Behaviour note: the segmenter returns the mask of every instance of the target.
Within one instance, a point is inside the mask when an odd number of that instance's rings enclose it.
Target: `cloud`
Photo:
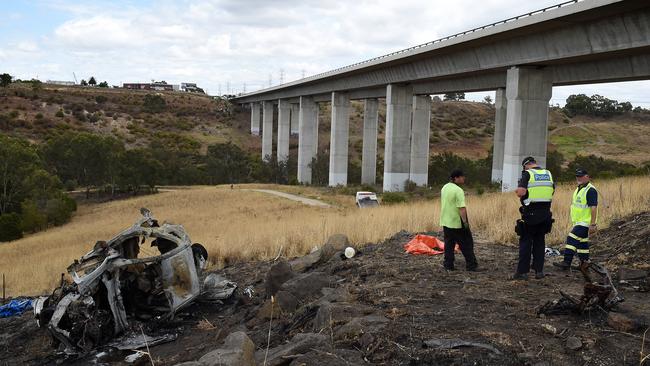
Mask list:
[[[540,0],[533,4],[516,0],[458,0],[449,2],[412,0],[359,0],[354,2],[329,0],[249,0],[245,1],[217,0],[158,1],[148,2],[95,0],[81,3],[70,0],[44,0],[41,6],[64,14],[64,21],[34,40],[11,39],[7,48],[0,44],[0,60],[14,73],[40,74],[53,72],[44,78],[67,79],[73,71],[85,78],[93,75],[112,84],[130,81],[161,79],[176,83],[194,81],[214,92],[229,82],[236,92],[246,84],[249,91],[268,86],[269,76],[277,83],[282,71],[285,82],[318,73],[378,56],[557,3],[557,0]],[[35,15],[23,14],[23,21],[39,22]],[[630,92],[624,88],[607,88],[616,93]],[[640,93],[638,83],[630,90]],[[18,33],[9,37],[22,37]]]

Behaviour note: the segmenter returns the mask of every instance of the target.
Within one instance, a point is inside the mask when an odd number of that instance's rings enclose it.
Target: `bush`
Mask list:
[[[36,232],[44,229],[47,225],[47,218],[38,208],[35,202],[31,200],[25,200],[21,205],[21,230],[24,232]]]
[[[166,103],[163,97],[159,95],[147,94],[144,98],[143,106],[145,111],[151,113],[159,113],[164,111],[166,107]]]
[[[381,197],[382,199],[382,203],[385,204],[391,204],[402,203],[407,201],[407,197],[404,193],[396,192],[384,192]]]
[[[61,197],[48,200],[46,206],[47,221],[55,225],[61,225],[68,222],[72,216],[72,212],[76,210],[76,202],[72,199],[67,196],[63,196]]]
[[[3,242],[15,240],[22,238],[21,222],[20,217],[17,213],[8,213],[6,214],[0,215],[0,242]]]
[[[104,103],[109,99],[105,96],[101,95],[97,95],[95,98],[95,101],[100,104]]]
[[[62,109],[61,109],[54,115],[59,118],[63,118],[64,117],[64,113]]]

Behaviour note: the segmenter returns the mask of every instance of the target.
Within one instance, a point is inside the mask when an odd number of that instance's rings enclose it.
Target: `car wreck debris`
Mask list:
[[[603,310],[605,313],[624,300],[614,285],[611,276],[605,267],[596,263],[590,262],[583,262],[579,268],[585,280],[584,290],[582,295],[579,299],[560,290],[561,299],[550,301],[538,309],[538,314],[554,315],[574,313],[583,313],[592,310]]]
[[[172,319],[177,311],[188,305],[200,295],[202,290],[199,278],[207,262],[207,252],[201,244],[193,244],[182,226],[168,223],[159,224],[148,209],[142,208],[142,216],[130,227],[108,241],[97,241],[92,250],[70,265],[67,270],[73,282],[69,282],[62,276],[61,283],[50,296],[37,299],[34,303],[34,313],[39,326],[48,329],[54,340],[55,346],[59,346],[67,354],[83,354],[101,345],[106,345],[118,335],[125,335],[123,340],[117,340],[111,344],[129,348],[137,348],[142,342],[134,340],[129,321],[156,319],[161,320]],[[149,338],[142,336],[149,344],[176,339],[174,335]],[[236,286],[227,282],[228,290]],[[158,253],[154,252],[151,247],[156,248]]]

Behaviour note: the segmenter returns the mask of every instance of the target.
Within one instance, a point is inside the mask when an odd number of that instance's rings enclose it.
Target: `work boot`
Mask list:
[[[536,272],[535,275],[535,279],[542,279],[546,276],[543,271],[539,272]]]
[[[571,266],[570,263],[568,263],[564,261],[560,262],[554,262],[553,265],[554,266],[559,268],[563,271],[565,271],[569,270]]]
[[[526,273],[516,273],[509,277],[509,280],[515,281],[518,280],[524,280],[524,281],[528,280],[528,274]]]

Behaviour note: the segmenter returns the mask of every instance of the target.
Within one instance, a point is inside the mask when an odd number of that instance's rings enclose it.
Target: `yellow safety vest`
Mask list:
[[[570,212],[573,225],[577,225],[582,226],[589,227],[591,222],[591,208],[587,204],[587,193],[591,188],[595,189],[595,187],[589,182],[584,188],[577,187],[573,194],[572,203]]]
[[[528,205],[535,202],[551,202],[554,193],[553,182],[553,178],[551,172],[545,169],[530,169],[526,171],[529,173],[528,189],[527,187],[528,194],[528,198],[523,201],[524,205]]]

